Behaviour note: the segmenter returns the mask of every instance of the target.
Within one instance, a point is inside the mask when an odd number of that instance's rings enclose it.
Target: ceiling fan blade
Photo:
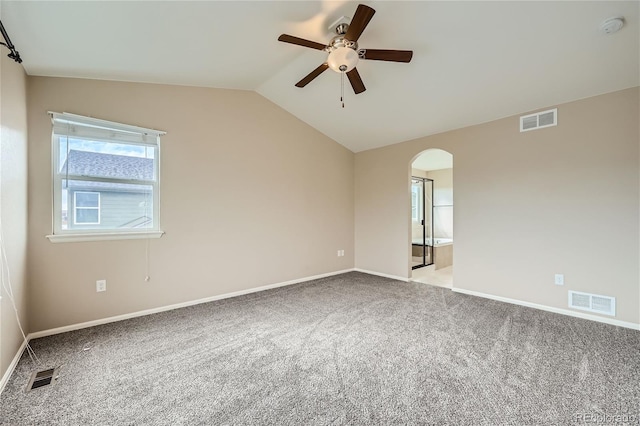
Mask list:
[[[353,68],[352,70],[346,73],[348,78],[355,93],[356,94],[363,93],[366,89],[362,80],[356,68]]]
[[[326,46],[322,44],[308,40],[285,34],[279,35],[278,41],[280,41],[305,47],[320,50],[324,50]]]
[[[328,65],[327,63],[323,63],[318,67],[301,80],[297,83],[296,82],[295,86],[300,88],[304,87],[313,80],[317,77],[323,72],[328,69]]]
[[[359,3],[355,14],[349,25],[347,32],[344,37],[348,40],[353,42],[357,41],[360,36],[372,18],[375,13],[375,10],[368,6]]]
[[[373,49],[362,49],[359,51],[361,59],[374,60],[387,61],[398,62],[402,62],[407,63],[411,61],[413,55],[413,51],[401,50],[395,50]]]

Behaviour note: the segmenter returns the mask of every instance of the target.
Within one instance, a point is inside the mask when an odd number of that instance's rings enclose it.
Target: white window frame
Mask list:
[[[74,191],[73,196],[73,221],[74,225],[99,225],[101,222],[101,193],[93,191]],[[98,194],[98,203],[96,207],[77,206],[77,194]],[[78,209],[83,210],[98,210],[98,218],[97,222],[77,222],[77,213]]]
[[[52,217],[52,234],[46,237],[52,242],[64,242],[151,238],[160,238],[164,233],[160,228],[160,137],[166,132],[118,123],[67,113],[48,112],[52,118],[53,127],[52,132],[52,204],[53,208]],[[153,225],[151,229],[62,229],[62,180],[71,180],[146,185],[152,186],[153,196]],[[60,144],[59,139],[63,133],[74,138],[145,146],[154,148],[154,168],[156,175],[154,180],[135,180],[68,175],[59,171],[60,153]],[[73,219],[75,225],[75,195],[74,204]]]

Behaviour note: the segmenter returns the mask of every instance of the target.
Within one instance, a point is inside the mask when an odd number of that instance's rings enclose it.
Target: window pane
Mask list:
[[[80,214],[85,215],[83,218],[93,214],[91,222],[97,222],[97,215],[98,209],[78,206],[76,210],[76,221],[68,220],[64,229],[72,230],[77,227],[77,229],[114,230],[141,229],[154,229],[153,216],[153,185],[148,185],[72,180],[62,180],[62,198],[64,199],[64,193],[68,191],[67,199],[72,201],[75,195],[77,201],[83,192],[99,194],[100,200],[100,224],[82,224],[78,219]],[[72,209],[73,205],[68,207],[63,203],[62,209],[63,227],[67,209]]]
[[[99,207],[99,193],[77,192],[75,193],[76,201],[76,207]]]
[[[99,210],[94,208],[88,209],[80,208],[76,210],[76,223],[79,224],[89,223],[90,224],[97,223],[99,220]]]
[[[58,137],[60,152],[58,170],[61,175],[70,175],[135,180],[155,180],[154,159],[156,155],[156,147],[83,140],[63,137]]]

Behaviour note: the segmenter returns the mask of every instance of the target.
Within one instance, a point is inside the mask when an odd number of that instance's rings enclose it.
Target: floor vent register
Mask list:
[[[51,385],[57,380],[58,376],[58,368],[54,368],[32,373],[29,383],[27,387],[27,391],[30,391],[39,388]]]

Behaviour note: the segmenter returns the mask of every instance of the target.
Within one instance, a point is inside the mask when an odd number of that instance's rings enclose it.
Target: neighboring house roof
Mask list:
[[[61,173],[68,173],[69,175],[113,178],[131,180],[154,180],[154,159],[148,158],[109,154],[75,150],[70,150],[67,159],[61,169]]]

